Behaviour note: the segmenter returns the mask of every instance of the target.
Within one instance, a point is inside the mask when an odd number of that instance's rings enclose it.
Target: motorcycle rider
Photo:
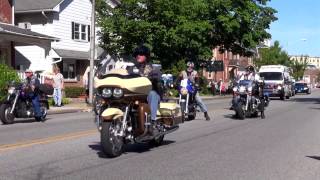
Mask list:
[[[152,135],[153,128],[151,127],[154,127],[158,125],[158,123],[156,119],[157,115],[157,111],[159,107],[160,102],[162,95],[162,88],[160,83],[160,79],[161,75],[160,72],[156,72],[150,62],[150,52],[149,48],[143,45],[137,47],[134,52],[133,55],[136,61],[135,67],[138,72],[137,73],[141,76],[146,77],[150,79],[152,83],[152,89],[149,93],[147,99],[150,109],[151,122],[151,126],[149,126],[149,131]]]
[[[263,90],[264,84],[263,80],[261,80],[260,76],[256,73],[255,68],[253,65],[249,65],[245,68],[246,72],[245,73],[241,75],[238,81],[238,82],[241,80],[248,80],[253,81],[253,95],[260,100],[261,100],[261,104],[259,108],[261,112],[261,117],[264,118],[264,103],[263,98],[264,100],[263,94]],[[234,104],[236,100],[234,97],[232,101],[232,104]],[[233,107],[229,108],[232,109],[233,109]]]
[[[194,84],[197,89],[199,88],[199,76],[197,72],[197,71],[194,70],[194,63],[192,61],[188,61],[187,64],[187,69],[181,72],[179,76],[179,80],[188,79]],[[199,93],[197,93],[195,97],[195,99],[197,104],[200,108],[202,112],[203,112],[206,119],[208,121],[210,120],[210,116],[209,118],[207,107],[203,102],[199,95]]]
[[[251,80],[255,82],[258,82],[260,80],[260,76],[255,72],[255,69],[253,65],[249,65],[245,68],[246,72],[240,76],[239,80]]]
[[[27,92],[28,97],[30,97],[32,101],[32,107],[33,105],[35,119],[38,121],[43,121],[42,114],[40,108],[40,101],[39,88],[40,82],[36,76],[34,75],[32,70],[28,69],[25,72],[26,77],[24,87],[26,94]]]

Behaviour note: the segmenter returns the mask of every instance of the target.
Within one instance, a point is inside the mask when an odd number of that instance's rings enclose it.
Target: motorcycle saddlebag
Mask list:
[[[179,104],[175,103],[160,103],[160,105],[159,109],[157,113],[157,116],[163,120],[167,124],[174,125],[179,124],[183,122],[181,111],[181,108]]]
[[[53,86],[48,84],[40,84],[39,87],[39,91],[43,93],[48,95],[52,95],[54,90]]]

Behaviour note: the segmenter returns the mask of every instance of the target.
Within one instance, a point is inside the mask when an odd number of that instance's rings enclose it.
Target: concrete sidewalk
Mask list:
[[[50,108],[48,111],[48,115],[57,114],[71,113],[82,112],[92,112],[92,106],[88,105],[85,101],[84,99],[74,98],[76,99],[71,99],[71,103],[60,107],[56,107],[50,106]],[[232,98],[232,95],[218,96],[201,96],[201,98],[205,101],[207,101],[217,99],[223,99]],[[178,98],[171,98],[168,100],[178,100]]]

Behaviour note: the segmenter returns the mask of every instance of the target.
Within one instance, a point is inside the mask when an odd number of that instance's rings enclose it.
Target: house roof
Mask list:
[[[34,12],[49,11],[53,11],[55,7],[64,1],[65,0],[15,0],[15,13],[19,13]]]
[[[16,35],[19,36],[35,38],[40,39],[55,41],[60,40],[57,38],[53,37],[38,33],[25,29],[23,29],[13,25],[2,23],[0,23],[0,34]]]

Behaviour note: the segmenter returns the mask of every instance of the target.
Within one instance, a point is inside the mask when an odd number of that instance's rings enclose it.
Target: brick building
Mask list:
[[[233,79],[242,71],[244,71],[244,69],[248,64],[252,64],[253,62],[252,58],[250,57],[245,57],[238,55],[234,54],[231,52],[226,51],[222,53],[221,53],[217,47],[213,51],[213,56],[212,61],[219,60],[219,61],[223,61],[224,66],[223,71],[213,72],[209,72],[208,73],[206,69],[203,70],[203,74],[208,80],[212,80],[217,81],[222,80],[225,82],[229,82],[229,80]]]

